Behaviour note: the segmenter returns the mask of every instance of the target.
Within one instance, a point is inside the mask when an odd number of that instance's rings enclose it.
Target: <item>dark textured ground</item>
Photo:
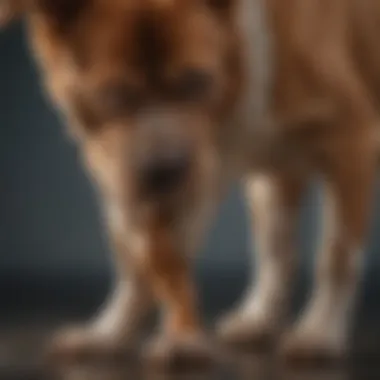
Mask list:
[[[63,317],[59,322],[56,316],[50,320],[45,316],[45,320],[16,323],[3,327],[0,333],[0,380],[26,380],[31,379],[41,380],[56,379],[79,380],[166,379],[238,380],[265,380],[269,379],[298,380],[344,380],[348,379],[367,380],[376,380],[380,378],[380,360],[379,351],[380,333],[367,327],[357,330],[356,347],[347,364],[335,367],[325,368],[315,368],[311,370],[291,369],[284,366],[275,356],[268,354],[236,353],[225,358],[214,368],[206,372],[188,373],[184,372],[169,376],[168,374],[153,372],[138,362],[131,363],[119,361],[112,364],[92,364],[61,367],[48,366],[42,355],[44,345],[53,327],[66,321]]]
[[[270,354],[260,355],[251,353],[227,355],[212,372],[169,375],[153,373],[136,361],[129,365],[127,361],[109,365],[90,365],[59,369],[47,366],[42,354],[47,339],[56,327],[72,322],[85,319],[93,313],[101,303],[110,288],[108,279],[73,278],[69,281],[63,278],[60,285],[59,280],[46,277],[37,281],[26,278],[23,284],[13,283],[11,279],[0,279],[0,321],[0,380],[52,380],[56,379],[73,380],[128,380],[149,379],[252,380],[367,380],[380,380],[380,314],[377,287],[374,283],[367,285],[365,295],[361,297],[358,307],[352,353],[347,363],[343,366],[328,369],[318,368],[311,370],[292,370],[283,366],[280,361]],[[231,273],[228,277],[224,272],[214,276],[205,276],[201,282],[202,306],[206,319],[210,322],[225,309],[229,307],[238,296],[244,284],[244,277]],[[305,295],[302,290],[296,298],[294,309],[298,310]]]

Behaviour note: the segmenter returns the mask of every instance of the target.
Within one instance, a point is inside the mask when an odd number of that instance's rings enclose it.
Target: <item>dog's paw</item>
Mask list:
[[[103,334],[90,326],[77,327],[67,328],[55,334],[53,338],[49,343],[47,352],[48,358],[54,361],[71,361],[96,360],[124,358],[128,350],[128,345],[125,340],[120,336],[108,334]]]
[[[143,358],[151,370],[176,371],[200,370],[209,368],[213,363],[215,359],[215,353],[210,343],[204,336],[194,335],[184,335],[175,337],[159,336],[148,342],[143,351]]]
[[[305,332],[301,331],[296,331],[285,334],[280,344],[280,353],[287,364],[298,367],[311,367],[330,366],[340,363],[345,357],[347,353],[347,346],[343,340],[333,339],[322,332],[323,333],[313,332]]]
[[[236,312],[221,319],[221,320],[217,325],[217,335],[226,344],[238,347],[262,350],[266,350],[273,345],[276,334],[276,330],[273,324],[267,319],[259,317],[255,314],[248,314],[241,312]]]

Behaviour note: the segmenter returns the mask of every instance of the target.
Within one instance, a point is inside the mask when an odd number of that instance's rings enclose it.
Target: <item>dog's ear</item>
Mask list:
[[[24,14],[32,11],[36,11],[45,16],[50,21],[54,23],[57,27],[64,28],[70,24],[76,17],[85,5],[89,3],[89,0],[0,0],[0,28],[5,26],[14,20],[20,17]]]
[[[16,19],[22,16],[22,15],[26,10],[29,6],[32,0],[0,0],[0,28],[3,28]]]

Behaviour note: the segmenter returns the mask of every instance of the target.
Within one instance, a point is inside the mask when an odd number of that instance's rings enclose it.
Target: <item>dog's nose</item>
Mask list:
[[[161,157],[153,157],[141,167],[141,177],[143,186],[146,192],[150,194],[161,194],[173,191],[179,187],[185,180],[190,167],[190,158],[188,154],[182,153],[180,154],[170,155],[168,154]]]

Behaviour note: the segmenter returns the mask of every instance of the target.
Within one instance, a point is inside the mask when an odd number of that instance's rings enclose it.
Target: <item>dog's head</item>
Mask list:
[[[98,180],[109,190],[121,189],[120,181],[133,183],[140,196],[155,197],[175,193],[182,189],[194,187],[207,175],[217,155],[217,146],[224,120],[232,109],[240,82],[239,44],[233,20],[234,0],[4,0],[0,4],[0,24],[23,12],[27,16],[29,35],[34,50],[42,68],[43,77],[50,94],[76,129],[81,138],[86,157]]]

